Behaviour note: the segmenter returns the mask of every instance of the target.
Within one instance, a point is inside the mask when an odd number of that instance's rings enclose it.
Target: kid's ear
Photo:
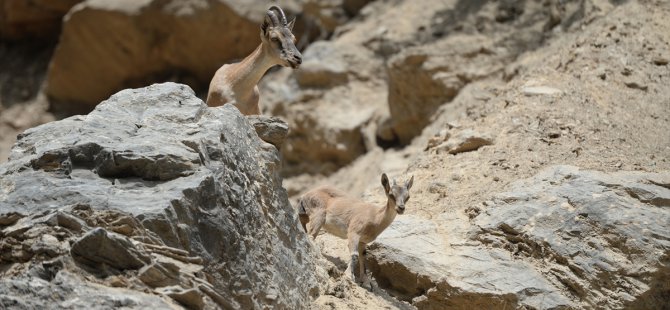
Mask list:
[[[414,176],[412,176],[409,181],[408,180],[405,184],[405,187],[409,190],[412,186],[413,184]]]
[[[390,187],[389,180],[386,174],[384,172],[381,177],[381,182],[384,188],[386,193],[388,194],[389,193],[391,188]]]
[[[295,23],[296,18],[295,20],[295,18],[289,22],[286,27],[290,30],[292,31]]]

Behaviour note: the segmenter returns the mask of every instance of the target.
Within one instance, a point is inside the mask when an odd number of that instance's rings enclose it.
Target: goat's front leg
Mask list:
[[[361,281],[363,287],[368,287],[371,289],[372,287],[368,278],[367,275],[365,268],[365,248],[366,244],[362,242],[359,242],[358,244],[359,264],[359,271],[360,283]]]
[[[349,265],[345,273],[350,276],[353,281],[356,281],[358,277],[356,277],[356,265],[358,265],[360,261],[358,248],[360,237],[358,234],[351,234],[351,232],[348,236],[348,245],[351,257]]]

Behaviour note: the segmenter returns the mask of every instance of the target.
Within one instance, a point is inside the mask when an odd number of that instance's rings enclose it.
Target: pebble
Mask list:
[[[562,91],[556,88],[545,86],[530,86],[526,87],[523,87],[521,90],[523,94],[527,96],[540,95],[551,95],[558,94],[562,93]]]

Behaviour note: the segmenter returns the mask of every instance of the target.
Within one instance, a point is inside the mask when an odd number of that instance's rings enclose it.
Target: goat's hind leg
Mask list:
[[[325,212],[315,212],[308,216],[309,217],[308,221],[305,225],[308,234],[312,236],[313,239],[316,239],[317,236],[326,219],[326,215]]]

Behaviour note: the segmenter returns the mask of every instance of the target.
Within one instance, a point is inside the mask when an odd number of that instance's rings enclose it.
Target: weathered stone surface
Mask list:
[[[101,270],[105,273],[104,266],[108,266],[120,270],[133,269],[137,269],[149,263],[151,259],[147,254],[138,250],[129,239],[123,236],[109,232],[102,228],[95,228],[86,234],[72,245],[71,253],[73,258],[80,263],[90,266],[97,270]]]
[[[401,143],[407,144],[427,125],[438,107],[452,100],[464,86],[473,81],[487,77],[496,70],[500,70],[509,57],[506,50],[496,50],[493,39],[483,36],[477,36],[459,37],[455,36],[428,45],[404,50],[389,60],[388,64],[389,82],[388,102],[394,131]]]
[[[169,300],[163,299],[158,296],[123,288],[114,288],[88,282],[81,277],[66,271],[61,271],[56,274],[54,279],[50,281],[26,275],[15,278],[0,277],[0,307],[8,309],[114,309],[118,308],[131,309],[180,309],[177,304]]]
[[[264,141],[274,145],[278,150],[280,148],[289,133],[289,127],[287,123],[278,118],[261,115],[252,115],[247,117],[247,119],[254,128],[259,137]]]
[[[581,170],[570,166],[558,166],[546,170],[533,178],[517,182],[509,191],[497,197],[495,206],[476,218],[476,223],[482,230],[475,238],[495,248],[501,248],[527,260],[538,262],[538,267],[555,286],[566,291],[566,296],[579,300],[584,304],[599,307],[615,308],[648,306],[656,309],[666,303],[670,280],[670,266],[667,259],[670,254],[670,202],[670,174],[623,172],[612,174]]]
[[[503,250],[465,244],[456,246],[447,242],[444,234],[438,231],[437,225],[433,222],[410,216],[405,216],[397,218],[387,230],[369,248],[370,257],[369,266],[377,282],[380,286],[389,288],[420,309],[444,309],[456,307],[500,309],[522,305],[546,309],[572,305],[569,299],[561,295],[541,273],[532,269],[532,265],[526,262],[516,260],[513,255]]]
[[[407,216],[399,217],[370,248],[370,267],[379,284],[395,291],[419,308],[435,309],[465,305],[482,308],[527,307],[545,309],[569,307],[580,308],[664,308],[670,281],[669,249],[670,199],[670,175],[663,173],[620,172],[610,174],[583,170],[569,166],[554,166],[536,176],[516,183],[506,192],[498,195],[468,222],[466,214],[445,213],[432,221]]]
[[[71,8],[83,0],[60,0],[56,1],[48,0],[34,0],[30,1],[20,0],[0,0],[0,38],[9,39],[22,39],[35,38],[54,37],[58,35],[63,17]]]
[[[358,76],[370,75],[370,72],[365,72],[367,67],[364,63],[370,58],[373,58],[369,50],[357,45],[350,45],[338,44],[327,41],[319,41],[309,46],[303,54],[304,59],[300,69],[293,73],[299,86],[306,88],[331,88],[348,82],[350,78],[354,79]]]
[[[515,60],[519,54],[538,48],[548,35],[546,31],[557,26],[568,27],[579,19],[569,17],[584,13],[584,8],[577,5],[558,5],[554,3],[522,2],[469,1],[459,1],[435,12],[423,31],[417,31],[416,36],[425,43],[407,48],[389,47],[396,51],[387,63],[388,81],[389,85],[388,100],[391,120],[395,134],[402,144],[407,144],[429,124],[438,107],[450,102],[467,84],[480,80],[487,79],[505,70],[505,66]]]
[[[304,53],[305,59],[300,69],[290,73],[289,81],[280,80],[268,83],[263,88],[265,95],[261,97],[271,114],[283,116],[291,126],[291,131],[282,148],[282,154],[285,161],[284,172],[288,176],[302,171],[317,174],[329,174],[338,168],[350,163],[368,150],[365,144],[366,136],[365,129],[385,103],[385,88],[381,83],[368,84],[351,82],[370,79],[381,66],[382,62],[375,58],[371,51],[353,44],[332,42],[318,42],[309,46]]]
[[[37,221],[25,217],[2,229],[3,236],[16,236],[17,240],[2,240],[3,254],[10,261],[21,261],[33,253],[19,251],[24,241],[32,240],[42,231],[60,230],[63,237],[75,242],[84,231],[97,227],[80,241],[73,244],[72,254],[113,265],[112,255],[100,257],[107,246],[93,246],[94,236],[108,230],[117,229],[130,237],[107,232],[103,244],[113,238],[113,247],[124,243],[123,249],[132,249],[126,238],[143,243],[139,250],[183,262],[166,263],[152,258],[170,272],[179,271],[180,284],[198,288],[206,296],[205,300],[225,308],[259,308],[264,306],[294,308],[304,305],[319,291],[318,275],[315,271],[315,253],[303,233],[281,183],[278,151],[260,140],[252,125],[232,106],[209,108],[185,85],[166,83],[145,88],[121,91],[96,107],[88,116],[77,116],[31,129],[20,136],[8,163],[0,167],[0,214],[45,214]],[[143,265],[132,263],[118,268],[139,268]],[[2,215],[10,224],[16,216]],[[151,262],[138,259],[146,266]],[[85,241],[92,246],[83,247]],[[68,214],[59,217],[58,212]]]

